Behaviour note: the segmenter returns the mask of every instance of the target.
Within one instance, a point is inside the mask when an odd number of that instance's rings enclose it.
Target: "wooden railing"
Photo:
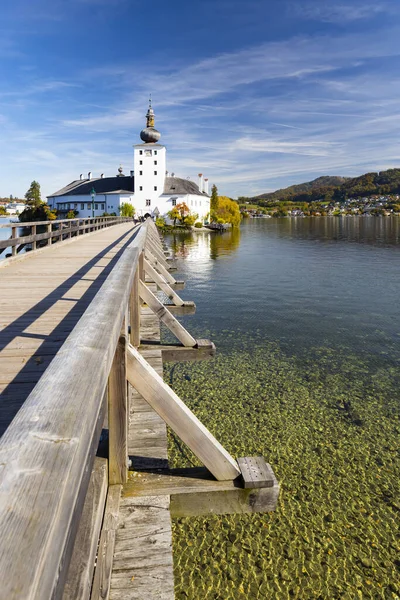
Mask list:
[[[34,251],[46,244],[50,245],[54,243],[117,224],[132,220],[132,218],[122,217],[95,217],[93,218],[82,218],[58,220],[29,222],[25,223],[23,222],[0,224],[0,228],[7,228],[11,229],[11,236],[5,240],[0,240],[0,256],[7,248],[11,248],[11,257],[16,256],[21,250],[27,246],[30,250]],[[30,230],[22,236],[18,236],[18,229]],[[38,229],[46,229],[40,233],[37,233]]]
[[[179,284],[172,276],[154,223],[149,219],[142,225],[138,225],[136,235],[125,250],[102,287],[29,396],[0,441],[0,561],[1,597],[10,600],[45,600],[75,597],[64,593],[72,554],[103,424],[107,413],[109,434],[108,461],[109,494],[127,481],[128,467],[128,433],[129,403],[127,390],[129,382],[193,451],[217,480],[232,482],[243,472],[238,464],[138,352],[140,341],[140,305],[144,301],[188,350],[210,346],[208,341],[194,339],[145,283],[146,274],[169,296],[175,306],[180,308],[185,304],[175,292]],[[260,490],[251,494],[233,484],[228,493],[230,507],[240,505],[240,510],[273,510],[280,489],[273,477],[268,483],[272,492]]]

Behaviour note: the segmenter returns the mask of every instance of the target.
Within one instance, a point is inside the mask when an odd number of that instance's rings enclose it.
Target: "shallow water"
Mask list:
[[[197,233],[166,238],[178,256],[179,273],[188,281],[182,296],[197,301],[197,314],[183,320],[196,337],[210,337],[217,345],[217,358],[211,362],[166,364],[165,377],[199,417],[234,456],[264,455],[273,467],[282,487],[275,513],[183,519],[174,520],[174,554],[177,598],[305,598],[399,598],[399,540],[395,532],[399,517],[399,374],[400,348],[399,219],[322,218],[318,219],[276,219],[243,222],[240,233]],[[170,454],[172,466],[199,464],[188,449],[183,449],[170,434]]]

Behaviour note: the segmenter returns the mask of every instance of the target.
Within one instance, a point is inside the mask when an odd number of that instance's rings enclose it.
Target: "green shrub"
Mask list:
[[[201,222],[195,222],[194,226],[196,227],[194,228],[202,228],[203,226]]]

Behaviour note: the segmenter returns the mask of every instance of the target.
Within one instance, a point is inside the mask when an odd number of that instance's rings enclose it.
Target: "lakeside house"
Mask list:
[[[166,168],[166,147],[158,143],[161,135],[154,127],[155,114],[150,102],[146,117],[146,127],[139,133],[142,143],[134,145],[133,169],[129,175],[125,175],[121,166],[116,176],[110,177],[93,177],[90,171],[85,179],[83,176],[50,195],[47,200],[50,208],[56,210],[59,217],[64,218],[70,210],[77,211],[77,216],[84,218],[110,213],[120,214],[120,208],[123,203],[133,204],[135,210],[135,216],[141,218],[163,216],[167,218],[167,213],[175,206],[185,202],[192,214],[197,214],[199,222],[207,221],[210,210],[210,197],[208,191],[208,179],[204,179],[202,174],[199,174],[197,184],[189,179],[177,178],[174,173],[169,174]]]

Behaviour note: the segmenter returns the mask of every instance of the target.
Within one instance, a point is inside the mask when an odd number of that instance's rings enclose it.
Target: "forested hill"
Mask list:
[[[255,199],[277,201],[291,198],[300,194],[308,194],[315,190],[320,190],[326,188],[334,188],[338,187],[346,181],[346,178],[337,176],[322,176],[314,180],[300,184],[295,185],[282,189],[277,190],[274,192],[261,194]]]
[[[335,177],[324,176],[309,182],[293,186],[270,193],[263,194],[250,200],[256,204],[263,205],[275,202],[289,200],[295,202],[305,202],[321,200],[344,200],[347,198],[356,198],[380,195],[400,194],[400,169],[390,169],[376,173],[368,173],[355,178]]]

